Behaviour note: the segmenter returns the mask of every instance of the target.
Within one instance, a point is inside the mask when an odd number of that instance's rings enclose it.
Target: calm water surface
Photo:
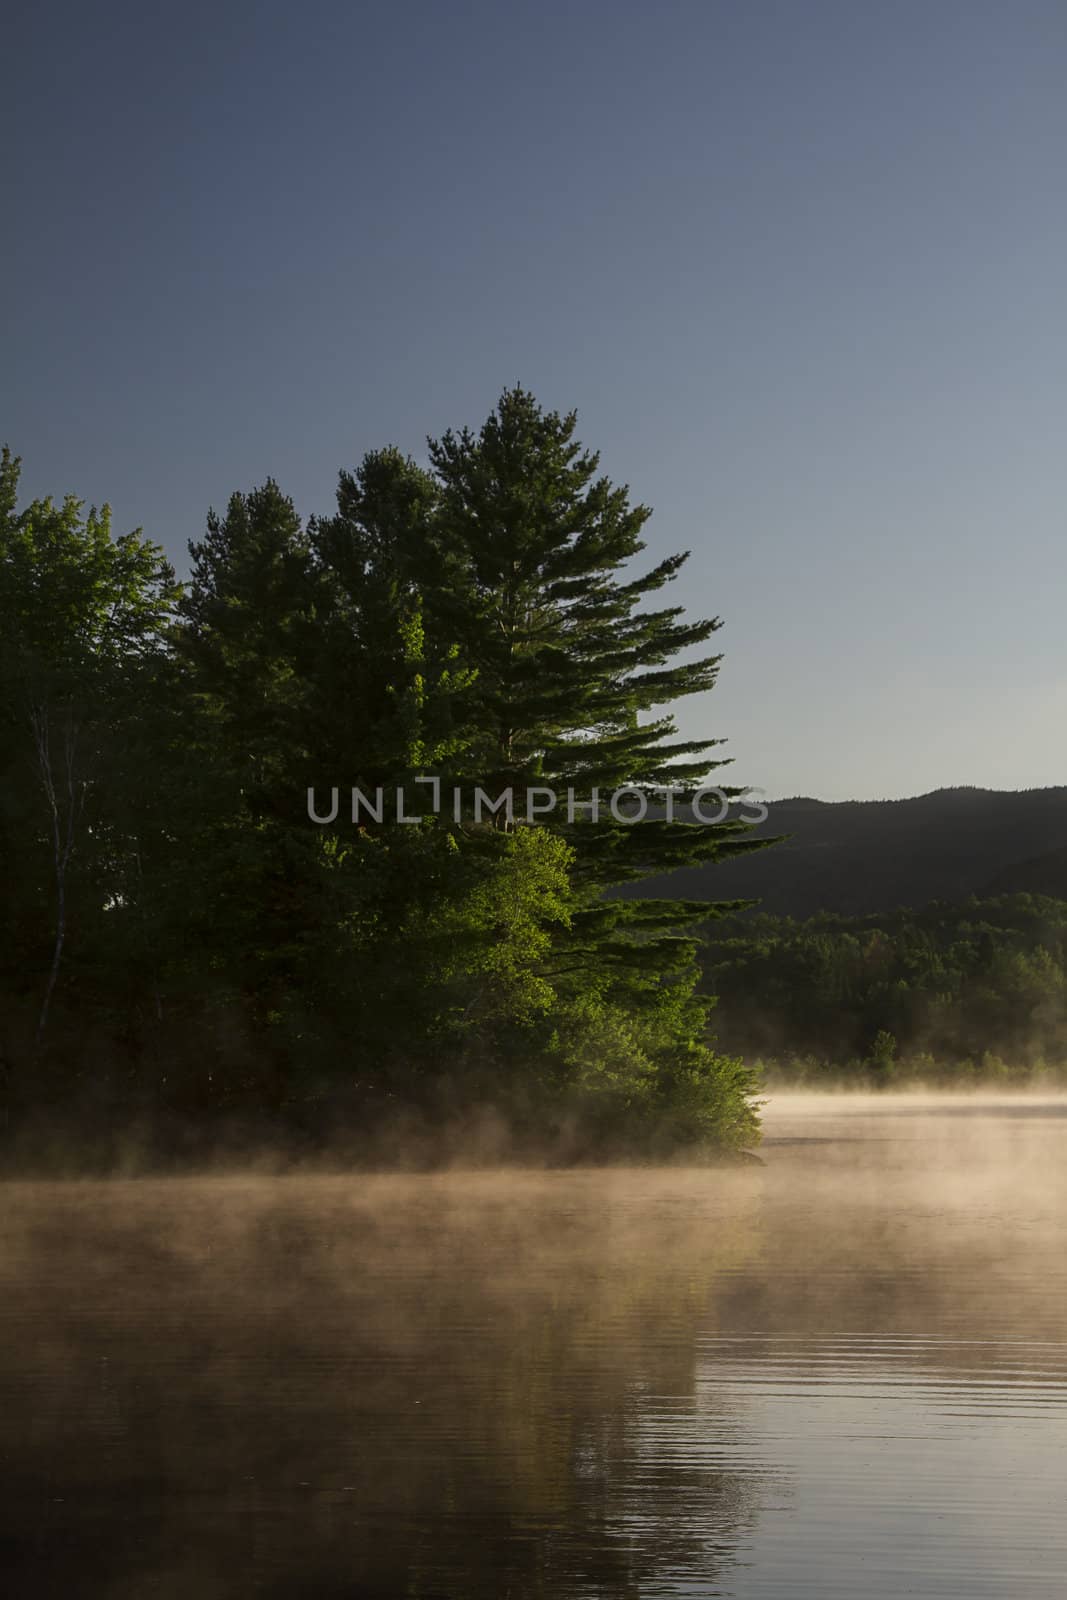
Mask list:
[[[0,1200],[0,1594],[15,1597],[421,1597],[426,1600],[676,1596],[1063,1599],[1067,1586],[1067,1101],[783,1097],[768,1106],[764,1166],[728,1171],[632,1171],[376,1177],[252,1178],[3,1185]]]

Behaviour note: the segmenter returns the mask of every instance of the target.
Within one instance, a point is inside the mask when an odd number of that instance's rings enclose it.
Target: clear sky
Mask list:
[[[422,455],[425,434],[483,419],[503,387],[521,380],[548,406],[579,409],[581,436],[654,512],[649,555],[693,549],[678,595],[694,612],[724,617],[720,687],[682,710],[683,727],[728,738],[734,778],[778,794],[882,798],[965,782],[1007,789],[1067,782],[1067,4],[1062,0],[750,0],[327,4],[29,4],[8,0],[0,113],[5,159],[0,434],[24,457],[25,489],[111,500],[120,529],[140,524],[182,564],[209,506],[273,473],[306,513],[329,509],[338,468],[386,441]]]

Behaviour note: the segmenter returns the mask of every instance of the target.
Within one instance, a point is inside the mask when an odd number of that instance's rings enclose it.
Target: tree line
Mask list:
[[[576,417],[545,410],[522,388],[506,391],[483,426],[429,440],[427,465],[387,447],[340,473],[331,514],[304,519],[276,481],[236,493],[190,545],[191,577],[182,585],[158,545],[72,498],[18,504],[18,462],[5,450],[0,477],[0,834],[6,886],[0,916],[0,1109],[10,1129],[57,1117],[105,1129],[139,1117],[189,1131],[228,1119],[321,1137],[341,1127],[360,1137],[387,1126],[432,1127],[489,1107],[521,1138],[558,1140],[573,1151],[743,1145],[757,1133],[749,1070],[714,1045],[692,927],[709,915],[706,902],[614,898],[609,890],[687,864],[713,862],[755,847],[738,820],[712,827],[556,812],[528,826],[522,819],[529,789],[677,788],[684,798],[720,763],[715,740],[680,738],[669,707],[714,685],[720,658],[709,646],[719,619],[691,619],[659,594],[679,575],[684,553],[636,569],[649,510],[607,479],[575,437]],[[309,788],[394,792],[430,775],[462,791],[512,789],[519,821],[443,809],[407,826],[395,814],[311,820]]]
[[[1025,1079],[1043,1075],[1062,1077],[1067,1069],[1067,901],[1025,893],[855,917],[821,914],[801,921],[751,912],[706,925],[701,943],[702,988],[717,998],[716,1027],[721,1046],[762,1064],[774,1076],[817,1082],[830,1076],[858,1082]]]

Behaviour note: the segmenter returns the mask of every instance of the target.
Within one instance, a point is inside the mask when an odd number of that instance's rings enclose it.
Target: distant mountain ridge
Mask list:
[[[768,803],[769,819],[753,832],[764,837],[791,835],[785,842],[720,865],[689,868],[626,888],[627,896],[725,900],[753,897],[764,911],[801,918],[823,910],[853,915],[930,902],[1027,891],[1067,898],[1067,786],[1017,791],[954,787],[900,800],[828,802],[801,796]]]

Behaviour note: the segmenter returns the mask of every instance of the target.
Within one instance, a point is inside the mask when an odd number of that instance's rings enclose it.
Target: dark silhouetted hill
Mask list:
[[[979,893],[982,898],[1024,893],[1037,894],[1067,900],[1067,848],[1061,848],[1011,864],[995,874]]]
[[[943,789],[919,797],[890,801],[826,802],[804,797],[771,802],[769,820],[756,831],[762,836],[791,835],[786,842],[720,865],[689,868],[630,887],[627,894],[717,900],[757,898],[763,911],[803,918],[820,911],[859,914],[906,906],[1025,891],[1067,897],[1067,787],[1006,792],[972,788]]]

